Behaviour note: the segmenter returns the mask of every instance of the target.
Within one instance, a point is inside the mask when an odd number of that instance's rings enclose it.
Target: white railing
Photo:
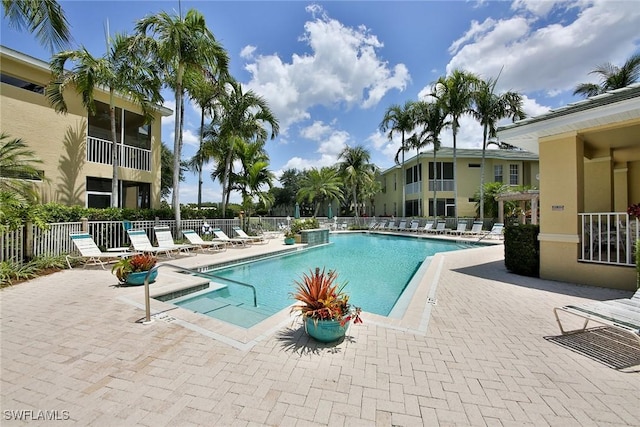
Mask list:
[[[120,149],[120,153],[119,166],[127,168],[149,171],[151,170],[151,151],[126,145],[117,145]],[[90,162],[112,165],[112,148],[113,142],[94,137],[88,136],[86,145],[87,161]]]
[[[0,262],[5,261],[14,264],[20,264],[24,258],[23,238],[24,226],[20,226],[18,229],[5,232],[6,233],[0,233]]]
[[[440,179],[435,181],[435,185],[433,180],[429,180],[429,191],[434,191],[434,184],[435,186],[435,191],[453,191],[454,187],[454,180],[442,180]]]
[[[405,186],[405,190],[406,194],[418,194],[422,192],[422,182],[416,182],[408,184]]]
[[[629,266],[634,266],[634,244],[640,237],[640,219],[632,218],[626,213],[614,212],[607,213],[583,213],[579,214],[581,229],[581,243],[579,261]]]

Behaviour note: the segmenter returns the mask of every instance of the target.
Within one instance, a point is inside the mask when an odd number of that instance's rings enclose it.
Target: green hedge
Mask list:
[[[521,224],[517,225],[506,226],[504,230],[505,264],[506,268],[511,272],[522,275],[535,277],[539,277],[539,268],[540,264],[538,235],[539,233],[539,225]]]

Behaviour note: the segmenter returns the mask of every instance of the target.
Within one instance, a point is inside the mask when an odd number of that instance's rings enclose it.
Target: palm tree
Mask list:
[[[456,69],[450,76],[444,77],[440,77],[434,86],[432,95],[441,102],[448,116],[451,116],[451,121],[453,140],[453,166],[454,188],[454,212],[456,220],[458,216],[457,202],[457,135],[460,125],[459,120],[461,116],[470,112],[470,108],[473,100],[472,96],[474,87],[478,79],[474,74]]]
[[[234,185],[241,192],[243,204],[248,219],[250,215],[254,197],[258,197],[259,202],[263,204],[268,208],[273,201],[265,187],[271,188],[276,175],[268,169],[269,165],[269,158],[261,141],[255,142],[250,142],[240,141],[235,148],[242,167],[242,171],[236,176]]]
[[[403,218],[405,215],[405,185],[404,154],[410,147],[406,146],[405,135],[412,131],[415,125],[413,115],[413,101],[407,101],[403,106],[393,105],[388,108],[379,126],[382,132],[389,132],[388,135],[389,140],[392,140],[394,133],[401,133],[401,144],[400,148],[396,154],[395,159],[396,164],[399,163],[398,158],[400,153],[402,153],[402,208]]]
[[[374,179],[375,167],[370,161],[370,153],[364,147],[360,146],[352,147],[346,146],[341,152],[339,156],[339,169],[344,179],[345,184],[351,189],[354,208],[355,217],[358,218],[358,192],[365,184]]]
[[[244,92],[240,83],[230,80],[227,84],[228,93],[220,99],[219,112],[220,116],[219,139],[226,147],[226,156],[221,180],[223,195],[223,217],[226,210],[226,205],[231,189],[231,180],[232,162],[236,144],[246,141],[254,141],[264,143],[268,136],[273,140],[279,132],[279,122],[270,109],[266,101],[252,91]],[[264,126],[268,124],[271,129],[269,136]]]
[[[442,104],[436,101],[432,102],[420,101],[415,104],[415,122],[416,126],[423,126],[419,134],[414,134],[415,138],[418,142],[414,142],[416,146],[423,146],[429,143],[433,145],[433,169],[434,173],[433,198],[433,211],[434,219],[437,215],[437,174],[436,155],[441,146],[440,135],[444,128],[450,124],[446,119],[447,115],[442,106]]]
[[[313,168],[307,171],[302,177],[300,181],[300,188],[297,194],[299,201],[307,201],[315,204],[313,217],[317,216],[322,202],[329,200],[343,200],[344,197],[341,190],[341,179],[338,170],[333,167],[322,167],[321,169]]]
[[[180,228],[179,176],[178,172],[181,159],[182,126],[183,82],[186,72],[190,69],[200,70],[207,69],[218,75],[227,75],[229,59],[227,53],[208,28],[203,15],[194,9],[190,9],[184,17],[161,12],[156,15],[148,16],[138,21],[135,28],[141,43],[147,48],[163,67],[165,83],[172,83],[175,96],[175,104],[174,171],[173,182],[172,205],[178,229]]]
[[[485,157],[488,140],[490,138],[496,137],[498,121],[506,117],[510,117],[513,121],[525,118],[525,115],[522,109],[522,96],[518,93],[509,91],[498,95],[494,92],[498,79],[491,78],[486,81],[482,80],[478,81],[473,95],[474,103],[474,108],[471,113],[483,128],[483,141],[482,150],[481,173],[480,196],[479,202],[480,206],[480,220],[484,220],[484,194],[485,172]]]
[[[0,135],[0,192],[13,199],[20,202],[35,202],[39,198],[33,183],[28,180],[40,180],[41,177],[36,165],[43,162],[35,157],[35,153],[27,147],[26,143],[21,139],[13,139],[7,134],[3,132]]]
[[[77,50],[60,52],[54,55],[51,61],[52,80],[46,88],[46,97],[57,112],[66,114],[68,110],[63,91],[71,84],[81,97],[83,105],[91,115],[95,115],[94,91],[101,86],[107,87],[109,95],[109,109],[111,129],[112,177],[112,194],[111,203],[112,207],[119,207],[120,198],[118,181],[119,153],[115,114],[117,93],[125,94],[130,101],[141,106],[146,124],[154,120],[153,107],[163,101],[160,91],[161,83],[157,75],[157,70],[144,53],[134,47],[132,38],[122,34],[116,34],[114,38],[108,37],[107,41],[108,51],[103,57],[95,58],[83,47]],[[75,64],[71,71],[65,70],[67,60]]]
[[[640,77],[640,53],[633,55],[620,67],[614,65],[609,62],[598,66],[588,74],[596,74],[600,76],[600,84],[590,83],[583,83],[577,85],[573,93],[575,95],[581,95],[585,97],[591,97],[608,91],[626,87],[636,82]]]
[[[46,47],[52,52],[56,49],[62,49],[68,46],[71,39],[68,22],[66,17],[62,8],[56,0],[39,0],[35,1],[17,0],[2,0],[4,15],[9,18],[9,24],[19,30],[26,28],[29,32],[34,33],[42,45]]]

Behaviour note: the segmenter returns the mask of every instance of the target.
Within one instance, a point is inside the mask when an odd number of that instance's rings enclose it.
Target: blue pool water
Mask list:
[[[361,307],[365,311],[385,316],[389,314],[411,278],[424,261],[437,253],[471,247],[454,242],[372,234],[346,234],[342,235],[331,235],[330,244],[280,256],[210,271],[212,281],[226,285],[223,289],[196,294],[170,301],[179,306],[245,327],[249,327],[295,302],[289,294],[295,289],[294,281],[301,279],[303,273],[308,273],[317,267],[338,272],[338,283],[348,282],[345,290],[350,296],[351,304]],[[253,307],[253,294],[251,290],[223,279],[254,285],[257,293],[258,308]]]

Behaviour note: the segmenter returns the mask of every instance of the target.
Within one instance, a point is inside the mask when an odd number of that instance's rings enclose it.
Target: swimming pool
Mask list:
[[[331,235],[331,243],[288,254],[209,271],[212,282],[217,283],[218,289],[202,291],[168,301],[178,306],[244,327],[250,327],[295,302],[290,295],[294,288],[294,282],[316,267],[338,272],[338,283],[349,282],[345,290],[349,293],[351,304],[361,307],[364,311],[386,316],[392,311],[396,302],[422,263],[437,253],[475,246],[449,241],[363,233],[343,234]],[[238,282],[255,286],[258,307],[253,307],[253,293],[249,287],[239,285]]]

